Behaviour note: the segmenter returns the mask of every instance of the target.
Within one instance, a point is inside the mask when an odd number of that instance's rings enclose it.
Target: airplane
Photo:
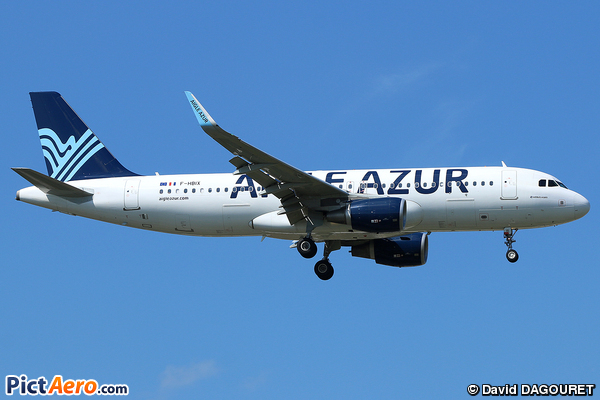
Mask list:
[[[426,263],[428,256],[428,236],[433,232],[466,231],[502,231],[508,261],[514,263],[520,258],[513,246],[517,230],[554,226],[579,219],[588,213],[591,206],[585,197],[567,188],[561,181],[546,173],[529,169],[509,167],[503,162],[501,167],[397,168],[389,169],[353,170],[338,169],[304,172],[264,152],[222,129],[190,91],[184,93],[203,131],[232,154],[233,173],[142,176],[123,167],[58,92],[30,92],[31,99],[48,175],[26,168],[12,168],[33,185],[17,191],[16,200],[68,214],[146,230],[184,235],[221,237],[258,236],[290,240],[302,257],[311,259],[318,252],[317,243],[324,243],[323,258],[315,264],[314,271],[321,280],[329,280],[335,272],[329,259],[330,253],[348,246],[352,256],[372,259],[379,264],[398,267],[420,266]]]

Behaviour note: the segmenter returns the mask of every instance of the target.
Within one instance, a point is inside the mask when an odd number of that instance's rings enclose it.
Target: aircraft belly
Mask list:
[[[525,228],[537,226],[534,210],[527,208],[519,208],[515,207],[508,207],[487,209],[479,209],[477,215],[478,219],[477,223],[477,227],[482,230],[500,230],[506,227],[521,228]]]

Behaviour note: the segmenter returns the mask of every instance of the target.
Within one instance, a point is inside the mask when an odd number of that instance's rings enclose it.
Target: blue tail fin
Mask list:
[[[30,95],[34,111],[43,152],[49,176],[61,181],[65,181],[98,178],[130,176],[138,175],[122,166],[67,103],[58,92],[31,92]]]

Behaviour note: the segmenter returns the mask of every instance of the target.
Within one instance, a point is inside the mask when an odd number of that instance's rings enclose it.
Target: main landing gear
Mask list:
[[[316,263],[314,269],[316,275],[322,280],[328,280],[334,275],[334,270],[328,258],[330,253],[341,248],[341,245],[339,241],[325,241],[324,257]],[[305,258],[311,258],[315,256],[317,252],[317,247],[314,241],[310,237],[306,237],[296,242],[296,247],[301,256]]]
[[[341,241],[325,241],[324,254],[323,259],[317,262],[314,269],[315,272],[318,277],[323,280],[328,280],[332,277],[334,273],[334,269],[331,264],[328,257],[332,251],[339,250],[341,247]]]
[[[512,244],[516,242],[513,238],[516,233],[517,233],[518,229],[506,228],[505,227],[504,232],[505,244],[508,248],[506,255],[507,260],[512,263],[514,263],[518,260],[519,256],[516,250],[512,249]]]
[[[316,254],[318,249],[314,241],[309,237],[305,237],[297,242],[296,246],[298,251],[302,257],[307,258],[313,258]]]
[[[334,272],[334,270],[329,260],[325,258],[316,263],[314,269],[315,272],[318,277],[322,280],[328,280],[333,276]]]

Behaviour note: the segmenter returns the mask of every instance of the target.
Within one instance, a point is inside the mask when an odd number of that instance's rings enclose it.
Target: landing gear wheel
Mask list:
[[[518,260],[519,256],[516,250],[512,249],[511,249],[507,251],[506,256],[507,260],[512,263],[514,263]]]
[[[325,259],[318,261],[315,265],[314,270],[317,276],[322,280],[328,280],[333,276],[334,272],[334,270],[331,264],[327,259]]]
[[[519,257],[517,251],[512,248],[513,243],[515,243],[514,237],[518,230],[519,229],[513,229],[509,227],[504,228],[504,232],[505,244],[507,246],[508,250],[506,254],[506,257],[509,262],[514,263],[518,260]]]
[[[315,256],[317,252],[317,247],[315,243],[312,239],[307,237],[302,239],[298,241],[296,246],[298,251],[302,257],[307,258],[311,258]]]

